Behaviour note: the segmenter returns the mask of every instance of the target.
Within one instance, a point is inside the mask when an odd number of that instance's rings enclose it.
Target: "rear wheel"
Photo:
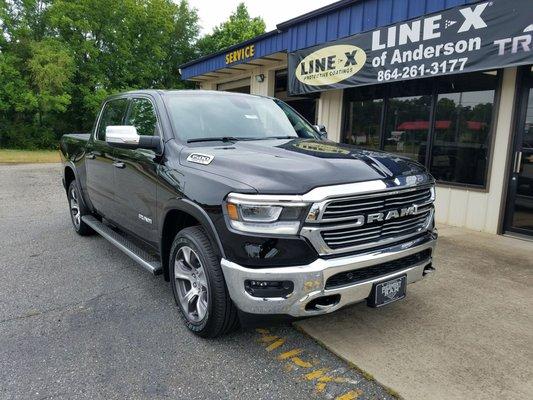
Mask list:
[[[170,271],[172,290],[182,318],[189,330],[202,337],[215,337],[220,336],[236,328],[238,324],[237,311],[229,296],[226,286],[218,257],[205,231],[200,226],[195,226],[184,229],[177,234],[174,240],[170,255]]]
[[[71,219],[74,229],[79,235],[84,236],[90,235],[94,233],[91,227],[90,227],[80,218],[83,216],[89,214],[89,213],[84,204],[77,186],[76,181],[73,180],[70,184],[68,190],[68,197],[69,207]]]

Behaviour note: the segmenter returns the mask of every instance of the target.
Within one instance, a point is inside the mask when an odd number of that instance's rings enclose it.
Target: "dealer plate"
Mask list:
[[[380,307],[402,299],[406,296],[406,275],[403,275],[396,278],[374,284],[370,295],[367,302],[370,307]]]

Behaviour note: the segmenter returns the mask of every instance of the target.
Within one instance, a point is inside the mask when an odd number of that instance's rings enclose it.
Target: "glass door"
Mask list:
[[[514,232],[533,236],[533,68],[529,67],[524,73],[522,81],[520,99],[519,98],[517,124],[515,134],[515,141],[512,168],[509,187],[508,204],[506,223],[506,230]]]

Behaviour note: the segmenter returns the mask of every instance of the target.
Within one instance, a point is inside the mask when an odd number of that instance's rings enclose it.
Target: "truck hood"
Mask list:
[[[180,161],[182,165],[236,180],[254,188],[260,193],[304,194],[315,187],[381,179],[387,180],[402,176],[426,174],[425,168],[412,160],[382,152],[366,150],[350,145],[307,139],[295,139],[291,140],[273,140],[239,141],[224,145],[205,142],[183,149],[180,155]],[[207,155],[213,157],[209,164],[202,164],[187,160],[191,154]]]

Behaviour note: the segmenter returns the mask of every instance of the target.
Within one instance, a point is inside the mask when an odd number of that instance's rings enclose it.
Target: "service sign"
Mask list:
[[[247,46],[231,51],[225,54],[225,64],[231,64],[236,62],[241,61],[247,60],[253,58],[255,54],[255,45],[252,45]]]
[[[326,90],[468,72],[528,64],[533,64],[533,0],[492,0],[472,3],[404,22],[289,54],[289,94],[302,94]]]

